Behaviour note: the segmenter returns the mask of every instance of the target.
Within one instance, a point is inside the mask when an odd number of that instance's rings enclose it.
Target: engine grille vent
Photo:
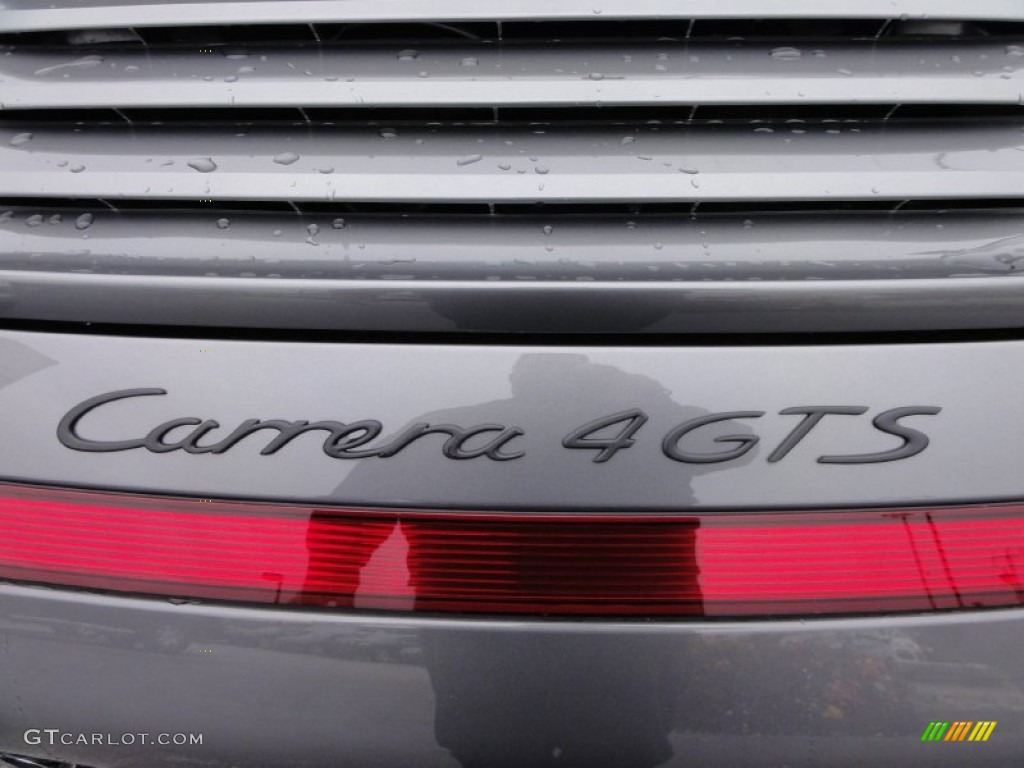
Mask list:
[[[92,0],[41,10],[17,0],[1,11],[0,82],[0,273],[11,297],[0,313],[24,319],[350,329],[713,332],[1019,327],[1023,316],[1014,278],[1024,260],[1024,17],[1000,2],[976,2],[965,19],[962,3],[861,3],[856,18],[765,0],[759,17],[741,14],[726,0],[675,18],[663,2],[617,3],[600,11],[502,10],[492,3],[440,3],[433,17],[403,4],[303,2],[285,19],[275,3],[243,2],[120,5]],[[620,313],[634,302],[657,312]]]

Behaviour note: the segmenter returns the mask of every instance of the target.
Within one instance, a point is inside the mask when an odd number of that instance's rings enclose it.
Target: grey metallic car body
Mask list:
[[[239,60],[174,50],[105,51],[113,67],[0,39],[0,304],[0,476],[7,482],[186,496],[380,507],[609,513],[853,508],[1021,500],[1024,490],[1020,445],[1024,408],[1014,386],[1024,375],[1020,277],[1024,172],[1019,113],[979,122],[957,118],[887,123],[889,105],[954,103],[980,110],[1018,108],[1024,67],[1016,42],[958,41],[835,44],[827,56],[771,57],[769,45],[739,45],[727,61],[719,40],[669,45],[682,66],[640,73],[609,46],[489,50],[468,39],[409,54],[366,46],[341,65],[316,47],[295,49],[238,83]],[[87,766],[576,766],[1017,764],[1024,753],[1024,608],[828,618],[571,619],[331,610],[110,594],[3,581],[0,585],[0,752]],[[66,2],[56,9],[0,0],[0,33],[229,24],[254,13],[265,23],[410,21],[673,20],[676,2],[474,2]],[[222,126],[144,126],[131,109],[350,107],[549,109],[752,104],[767,110],[796,103],[840,110],[854,101],[886,106],[862,123],[719,125],[715,122],[561,125],[436,125],[255,126],[242,137]],[[415,423],[514,427],[505,460],[446,456],[444,436],[426,435],[386,458],[329,456],[322,434],[301,434],[270,455],[260,453],[274,435],[248,438],[216,455],[138,446],[155,427],[179,417],[217,420],[225,433],[248,419],[379,421],[381,446]],[[693,2],[693,19],[802,18],[938,23],[965,15],[962,2],[874,2],[838,10],[796,0]],[[751,448],[735,460],[689,465],[666,456],[664,437],[688,418],[731,412],[758,413],[729,421]],[[633,408],[648,416],[632,446],[603,463],[563,442],[580,425]],[[902,424],[928,437],[914,454],[891,461],[821,462],[822,457],[879,455],[901,448],[900,436],[872,426],[875,416],[914,407]],[[994,737],[983,744],[921,743],[929,720],[998,720]],[[98,91],[126,123],[35,123],[44,111],[97,106]],[[826,417],[778,460],[771,460],[808,408],[828,405],[863,411]],[[1022,22],[1017,2],[976,1],[971,19]],[[203,744],[109,743],[139,733],[202,733]],[[106,401],[69,423],[68,414],[88,399],[128,389],[149,394]],[[724,450],[713,429],[690,434],[688,448],[708,454]],[[263,200],[289,202],[295,211],[245,209]],[[381,205],[466,206],[398,213]],[[68,436],[94,445],[130,442],[118,450],[84,450]],[[217,212],[201,210],[200,200],[229,201]],[[651,64],[663,45],[641,46]],[[159,211],[129,205],[158,198]]]
[[[863,373],[849,371],[849,347],[517,348],[513,346],[365,345],[105,337],[50,333],[8,333],[2,347],[9,377],[0,394],[8,426],[2,461],[11,480],[216,497],[457,507],[602,508],[678,509],[681,498],[696,509],[900,504],[909,501],[1016,497],[1022,492],[1015,435],[1023,428],[1020,410],[977,406],[1003,398],[1005,383],[1021,376],[1019,342],[856,346]],[[955,764],[964,754],[917,741],[925,724],[955,707],[1008,726],[970,757],[979,764],[1007,764],[1024,746],[1011,726],[1024,710],[1019,653],[1022,611],[869,618],[759,621],[573,621],[338,614],[94,595],[10,584],[3,586],[3,749],[24,754],[23,730],[38,727],[73,733],[202,732],[204,746],[57,746],[41,752],[88,765],[201,764],[211,759],[250,765],[455,765],[442,747],[480,751],[485,765],[538,763],[537,749],[590,765],[719,764],[819,764],[824,759],[900,763],[924,748],[929,762]],[[391,434],[408,422],[515,421],[522,429],[523,458],[507,463],[445,459],[439,439],[410,446],[392,459],[338,460],[323,454],[318,436],[304,434],[272,456],[258,455],[265,440],[251,438],[222,454],[70,451],[55,438],[55,425],[66,411],[89,396],[125,384],[128,369],[133,383],[162,385],[168,395],[115,402],[82,418],[77,431],[92,440],[124,440],[176,415],[215,416],[227,428],[254,414],[290,419],[383,417]],[[913,401],[942,404],[942,414],[907,420],[927,430],[932,442],[921,455],[899,462],[850,466],[817,464],[818,454],[880,450],[899,442],[846,415],[824,422],[784,459],[769,465],[764,456],[798,421],[772,411],[813,400],[891,406]],[[703,467],[699,475],[659,454],[660,433],[681,415],[751,406],[767,411],[751,460]],[[560,435],[591,416],[633,405],[651,413],[634,446],[603,465],[558,444]],[[244,398],[227,381],[247,382]],[[178,638],[168,651],[160,633]]]

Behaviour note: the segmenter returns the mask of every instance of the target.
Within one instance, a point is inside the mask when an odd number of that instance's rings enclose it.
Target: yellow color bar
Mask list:
[[[997,723],[994,721],[978,721],[968,739],[970,741],[987,741]]]
[[[986,728],[983,733],[979,733],[978,741],[987,741],[992,733],[997,723],[996,721],[990,721],[986,723]]]

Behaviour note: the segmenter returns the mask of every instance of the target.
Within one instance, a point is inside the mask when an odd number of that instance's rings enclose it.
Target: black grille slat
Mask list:
[[[590,20],[485,22],[332,23],[255,24],[113,28],[106,30],[51,30],[36,32],[0,33],[0,44],[79,48],[87,47],[128,48],[147,46],[317,45],[332,46],[352,43],[389,45],[424,44],[467,40],[490,44],[649,42],[666,41],[761,41],[784,40],[802,43],[859,40],[919,40],[931,38],[969,40],[1024,37],[1024,21],[969,20],[960,22],[907,21],[898,18],[854,19],[694,19],[681,17],[655,20]]]

